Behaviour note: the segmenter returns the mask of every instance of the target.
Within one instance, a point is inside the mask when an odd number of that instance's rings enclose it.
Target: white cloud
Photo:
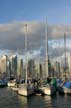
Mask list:
[[[39,50],[42,46],[42,49],[44,49],[45,45],[44,43],[45,41],[44,42],[45,38],[45,24],[41,22],[33,21],[27,21],[23,22],[25,21],[17,22],[19,21],[15,21],[7,24],[0,24],[0,48],[2,48],[12,50],[22,49],[24,53],[24,51],[25,45],[24,47],[25,39],[25,30],[24,25],[27,24],[27,28],[28,44],[28,50],[35,50],[35,53],[34,51],[33,55],[37,55],[36,52],[38,53],[38,48]],[[65,33],[67,38],[70,38],[71,36],[71,25],[49,25],[49,23],[47,27],[48,33],[48,38],[51,42],[51,40],[59,39],[63,39],[64,33]],[[58,46],[57,45],[54,41],[52,45],[50,44],[49,43],[49,48],[50,54],[54,55],[52,54],[54,53],[56,55],[54,52],[56,51],[56,53],[59,52],[54,49]],[[71,48],[70,42],[68,43],[67,44],[67,48]],[[44,50],[42,52],[42,54],[45,53]],[[62,47],[61,45],[63,44],[61,44],[60,47]]]

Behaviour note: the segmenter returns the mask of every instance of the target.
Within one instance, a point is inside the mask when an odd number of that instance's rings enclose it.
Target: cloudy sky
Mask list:
[[[28,49],[28,53],[33,53],[34,56],[39,54],[44,55],[45,49],[45,41],[46,17],[47,15],[47,24],[48,38],[49,54],[52,56],[58,56],[62,54],[63,54],[63,46],[64,42],[63,37],[65,32],[66,36],[67,44],[67,51],[70,52],[71,50],[71,37],[70,39],[71,35],[71,0],[0,0],[0,53],[1,51],[0,55],[6,53],[15,53],[19,52],[20,54],[24,54],[25,44],[25,35],[27,36],[28,46],[27,44]],[[27,34],[26,31],[25,24],[27,24]],[[60,53],[59,51],[60,48]]]

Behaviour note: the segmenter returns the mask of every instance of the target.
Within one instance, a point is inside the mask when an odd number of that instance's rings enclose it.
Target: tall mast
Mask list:
[[[65,75],[65,79],[66,77],[66,37],[64,32],[64,47],[65,59],[65,67],[64,65],[65,69],[64,67]]]
[[[48,70],[48,43],[47,30],[47,20],[46,18],[45,30],[45,42],[46,54],[45,60],[46,72],[46,77],[50,76],[49,75]]]
[[[61,63],[59,62],[60,63],[59,68],[59,78],[61,75]],[[60,41],[59,43],[59,57],[60,55]]]
[[[27,53],[26,55],[27,51],[27,24],[25,24],[25,48],[26,60],[26,78],[25,82],[27,85],[27,61],[28,63],[27,57]]]

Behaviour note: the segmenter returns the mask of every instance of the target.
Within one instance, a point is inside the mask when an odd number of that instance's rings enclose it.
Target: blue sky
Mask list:
[[[36,20],[41,21],[45,20],[46,15],[47,17],[48,23],[51,24],[71,24],[71,0],[0,0],[0,23],[5,23],[17,20]]]

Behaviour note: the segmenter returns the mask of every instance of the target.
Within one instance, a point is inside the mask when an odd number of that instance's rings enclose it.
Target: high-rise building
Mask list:
[[[34,76],[34,74],[35,70],[34,72],[35,66],[35,64],[33,59],[30,59],[28,62],[28,77],[33,78]]]
[[[54,76],[59,77],[60,77],[60,63],[56,61],[55,66],[55,73],[56,75]]]
[[[10,57],[11,69],[11,77],[16,78],[17,76],[17,57],[18,56],[14,55]]]
[[[71,54],[68,54],[68,62],[69,74],[71,77]]]
[[[23,65],[23,59],[17,59],[17,78],[21,79],[25,79],[24,78],[25,74],[24,76]]]
[[[8,63],[9,59],[7,55],[5,55],[1,57],[0,62],[0,71],[2,75],[2,77],[3,77],[7,78],[8,76],[6,75],[9,75],[8,70]]]

